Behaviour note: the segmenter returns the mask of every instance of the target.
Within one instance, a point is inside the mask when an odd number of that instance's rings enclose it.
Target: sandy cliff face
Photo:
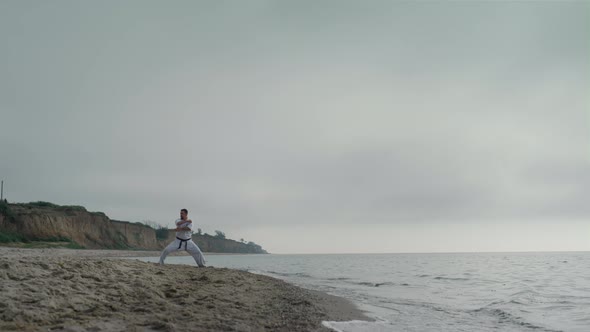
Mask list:
[[[57,210],[49,208],[27,207],[10,204],[13,219],[0,214],[0,229],[21,234],[28,240],[53,240],[63,238],[70,239],[78,244],[87,248],[112,248],[122,249],[126,248],[161,249],[156,239],[155,231],[148,226],[111,220],[103,214],[71,209]]]
[[[142,225],[119,221],[111,220],[112,225],[115,229],[118,234],[122,234],[126,240],[126,242],[129,246],[133,248],[150,249],[160,249],[164,248],[159,243],[156,238],[155,230],[148,226]]]

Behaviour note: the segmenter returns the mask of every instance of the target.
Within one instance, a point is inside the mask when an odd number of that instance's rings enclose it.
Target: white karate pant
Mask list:
[[[203,255],[199,247],[191,240],[186,241],[182,241],[177,238],[164,249],[160,257],[159,263],[164,265],[164,260],[171,252],[181,250],[185,250],[190,253],[199,267],[205,267],[205,260]]]

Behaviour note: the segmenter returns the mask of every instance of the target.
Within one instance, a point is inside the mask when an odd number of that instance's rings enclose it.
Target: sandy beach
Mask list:
[[[158,256],[160,252],[144,251],[42,249],[0,248],[0,331],[7,331],[192,331],[332,331],[320,325],[322,321],[368,319],[356,307],[346,300],[326,294],[303,289],[274,278],[226,268],[201,268],[183,265],[158,265],[118,257]]]

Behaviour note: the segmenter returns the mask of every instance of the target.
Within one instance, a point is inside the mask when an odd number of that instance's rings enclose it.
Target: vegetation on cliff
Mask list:
[[[203,251],[208,252],[231,253],[267,253],[261,246],[253,242],[241,242],[230,239],[223,238],[218,236],[214,236],[207,234],[194,234],[193,239],[199,246]]]
[[[4,200],[0,200],[0,215],[3,215],[5,219],[9,221],[13,221],[16,219],[15,218],[14,214],[10,208],[9,204]]]

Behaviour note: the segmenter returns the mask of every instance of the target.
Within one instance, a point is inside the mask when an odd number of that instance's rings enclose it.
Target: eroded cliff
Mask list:
[[[9,213],[0,213],[0,230],[20,235],[24,240],[35,241],[51,241],[68,240],[86,248],[135,249],[161,249],[156,239],[155,230],[146,225],[138,223],[132,223],[110,220],[105,214],[89,212],[79,207],[61,207],[57,208],[53,207],[32,206],[25,204],[8,204]]]

